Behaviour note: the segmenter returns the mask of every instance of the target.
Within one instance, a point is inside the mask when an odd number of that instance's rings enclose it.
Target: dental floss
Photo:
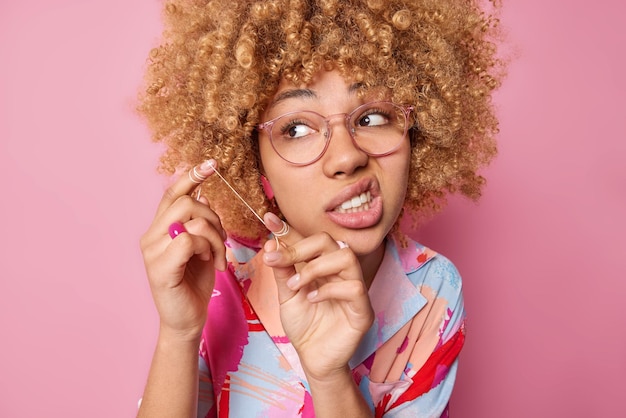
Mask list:
[[[266,224],[263,220],[251,207],[243,198],[217,170],[215,165],[210,166],[218,176],[232,191],[239,199],[255,216],[269,231],[269,229]],[[276,241],[277,247],[281,244],[278,238],[278,236],[286,235],[289,231],[289,225],[283,221],[283,227],[280,232],[275,233],[270,230],[274,236]]]
[[[222,180],[233,192],[240,200],[257,218],[263,225],[267,227],[264,221],[263,220],[251,207],[242,197],[226,180],[221,174],[217,171],[215,166],[212,166],[213,171],[219,176]]]

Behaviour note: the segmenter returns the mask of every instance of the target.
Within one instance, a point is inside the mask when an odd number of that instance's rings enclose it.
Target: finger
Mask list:
[[[310,261],[322,255],[331,253],[339,249],[339,245],[328,233],[318,233],[297,242],[291,245],[285,245],[285,242],[281,240],[281,244],[279,248],[275,248],[276,246],[274,242],[267,242],[265,246],[266,252],[264,256],[264,260],[269,267],[284,267]],[[289,231],[289,238],[293,239],[298,233]]]
[[[203,235],[197,235],[189,232],[185,232],[180,234],[167,245],[165,252],[175,252],[180,263],[179,266],[183,267],[194,255],[204,261],[212,261],[217,270],[224,271],[226,266],[225,253],[225,246],[217,234],[213,233],[208,238]],[[193,226],[188,226],[191,230]]]
[[[271,212],[267,212],[263,217],[266,227],[277,237],[279,241],[287,246],[292,245],[299,241],[304,238],[298,232],[291,228],[289,226],[285,221],[281,220],[278,216]]]
[[[217,229],[225,241],[227,235],[221,223],[219,216],[208,206],[204,197],[198,200],[188,195],[184,195],[180,197],[160,215],[156,216],[151,225],[142,238],[143,242],[148,245],[152,242],[159,241],[168,230],[171,225],[176,222],[180,222],[184,223],[196,218],[204,218]]]
[[[225,271],[227,266],[226,255],[226,248],[223,235],[211,224],[204,218],[195,218],[185,224],[185,227],[189,234],[204,238],[209,244],[209,249],[199,248],[193,253],[201,259],[205,261],[213,260],[215,268],[220,271]]]
[[[330,299],[351,302],[356,312],[367,312],[367,308],[369,304],[369,300],[366,287],[364,283],[359,281],[330,281],[323,284],[307,295],[307,299],[312,302],[319,302]]]
[[[183,175],[166,189],[160,202],[157,209],[157,216],[164,212],[169,207],[179,198],[182,196],[190,194],[198,185],[214,172],[217,166],[217,162],[213,159],[205,161],[201,164],[192,168],[184,175]]]
[[[184,229],[174,236],[171,234],[163,234],[159,237],[158,242],[154,247],[154,253],[159,254],[165,251],[168,247],[172,246],[172,241],[187,235],[191,236],[193,247],[185,248],[181,253],[182,257],[187,257],[182,261],[187,262],[194,255],[205,261],[214,260],[215,268],[223,272],[227,266],[226,259],[226,250],[223,237],[220,230],[216,229],[214,225],[210,223],[204,218],[195,218],[183,224]]]
[[[300,284],[300,274],[296,274],[296,265],[300,263],[316,260],[320,255],[335,252],[340,248],[337,242],[332,239],[329,234],[321,233],[299,241],[291,246],[279,245],[273,240],[268,240],[264,247],[265,253],[263,257],[265,264],[273,268],[274,274],[277,284],[279,292],[279,301],[283,303],[295,296],[298,290],[302,288],[305,284]],[[311,283],[316,278],[321,278],[306,273],[306,284]],[[333,263],[335,266],[333,273],[339,272],[346,264],[337,267],[337,263]],[[294,235],[289,235],[291,239],[298,233],[294,233]],[[307,269],[308,264],[302,268]]]
[[[273,213],[269,212],[264,215],[264,222],[267,228],[274,234],[277,239],[267,241],[264,247],[265,253],[263,257],[266,264],[273,268],[274,276],[277,284],[279,303],[282,304],[293,298],[297,294],[287,286],[287,282],[292,276],[296,275],[296,269],[294,263],[283,262],[282,266],[274,265],[283,258],[282,253],[287,246],[302,239],[297,232],[290,229],[286,223]],[[279,246],[279,239],[281,244]]]
[[[279,303],[282,304],[293,298],[297,293],[289,288],[287,284],[290,279],[295,276],[297,277],[295,265],[289,264],[284,267],[272,267],[277,286]],[[264,260],[266,264],[271,261],[273,256],[277,256],[280,257],[280,245],[273,240],[269,240],[265,245],[264,248],[266,252],[264,255]]]
[[[210,243],[203,237],[190,234],[186,232],[182,232],[174,239],[164,237],[162,241],[169,240],[167,243],[161,242],[155,243],[153,246],[143,249],[144,259],[152,283],[157,286],[164,287],[176,287],[182,281],[185,270],[190,259],[197,254],[204,254],[208,251],[210,255]]]
[[[362,281],[349,280],[351,281],[330,281],[323,284],[316,289],[307,294],[307,300],[312,303],[318,303],[331,300],[346,302],[345,309],[346,316],[351,320],[354,327],[359,329],[366,330],[371,326],[371,322],[373,318],[373,311],[365,283]]]
[[[349,280],[362,282],[362,274],[356,256],[348,249],[342,249],[337,246],[337,250],[314,259],[307,263],[300,269],[299,274],[289,279],[286,286],[295,291],[311,284],[319,279],[324,279],[334,281],[342,281]]]
[[[207,220],[221,235],[226,240],[226,233],[222,225],[219,217],[207,204],[193,198],[188,195],[180,196],[163,214],[155,219],[151,228],[156,234],[160,234],[160,232],[165,230],[174,222],[186,222],[193,219],[200,218]]]

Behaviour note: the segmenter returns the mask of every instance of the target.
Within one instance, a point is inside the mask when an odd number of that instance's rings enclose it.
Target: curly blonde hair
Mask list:
[[[140,94],[139,112],[144,115],[156,141],[163,141],[168,146],[161,158],[160,171],[170,174],[210,158],[217,159],[221,172],[258,214],[274,209],[261,189],[256,126],[265,106],[283,77],[297,84],[309,82],[319,69],[335,68],[352,81],[371,88],[382,87],[390,89],[393,102],[414,106],[415,127],[410,130],[412,151],[409,183],[404,208],[414,213],[431,214],[442,208],[447,194],[457,192],[477,200],[484,180],[477,172],[496,154],[495,137],[498,124],[491,101],[491,92],[501,84],[501,66],[496,55],[497,23],[495,3],[490,13],[484,11],[479,0],[169,0],[164,9],[165,27],[162,44],[150,52],[145,91]],[[239,237],[258,238],[267,234],[262,225],[233,195],[220,180],[212,176],[201,190],[220,216],[226,229]]]

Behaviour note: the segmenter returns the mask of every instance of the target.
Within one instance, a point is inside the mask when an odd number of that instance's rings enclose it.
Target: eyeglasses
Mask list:
[[[313,111],[300,111],[290,112],[258,125],[258,129],[268,131],[271,144],[276,153],[287,162],[300,166],[311,164],[321,158],[327,149],[332,135],[330,123],[332,118],[343,117],[345,125],[355,146],[369,155],[377,157],[391,154],[400,146],[405,138],[409,128],[409,115],[415,108],[411,106],[402,106],[386,101],[377,101],[361,105],[349,113],[341,113],[325,117]]]

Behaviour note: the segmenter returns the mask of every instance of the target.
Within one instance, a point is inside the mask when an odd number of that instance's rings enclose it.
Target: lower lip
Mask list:
[[[382,216],[382,200],[380,197],[376,197],[369,203],[369,210],[352,213],[340,213],[335,211],[327,212],[328,216],[332,221],[340,226],[352,229],[361,229],[371,227],[377,224],[380,220]]]

